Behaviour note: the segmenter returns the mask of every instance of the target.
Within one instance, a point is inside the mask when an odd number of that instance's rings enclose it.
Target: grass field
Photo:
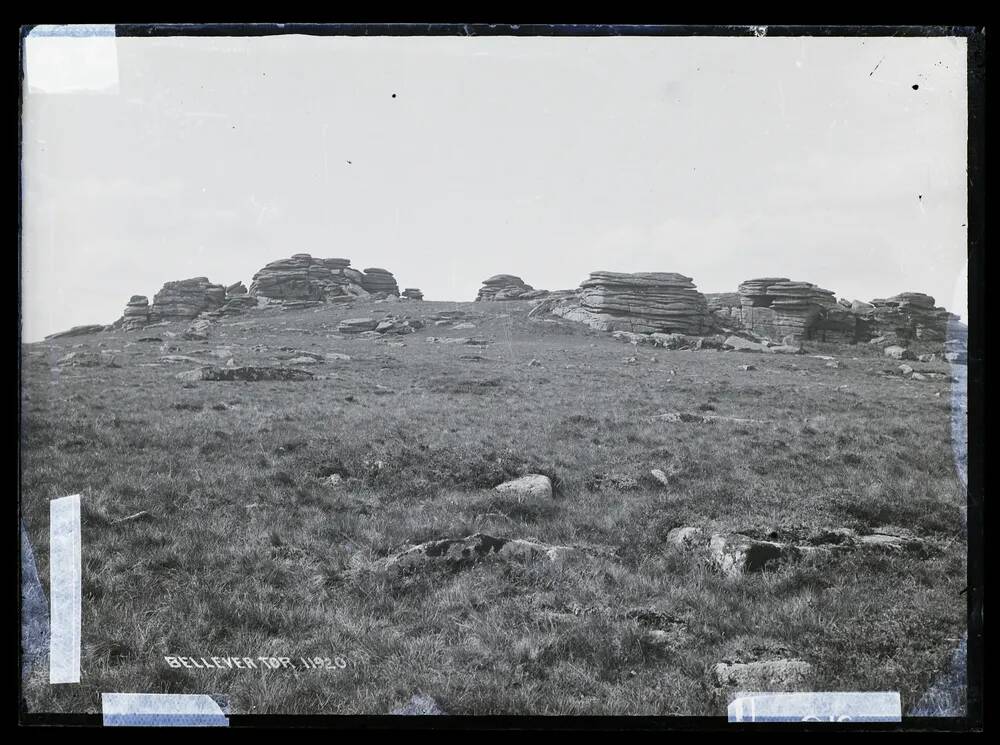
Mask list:
[[[816,690],[899,690],[907,712],[944,667],[965,631],[965,490],[956,473],[951,441],[952,382],[885,375],[898,365],[867,346],[810,345],[798,356],[638,348],[565,320],[527,319],[528,304],[403,302],[297,311],[260,310],[216,323],[208,343],[166,337],[186,325],[55,340],[22,347],[21,513],[47,588],[48,500],[82,493],[83,587],[82,679],[80,685],[48,686],[46,670],[37,671],[25,689],[30,711],[99,712],[101,691],[226,693],[234,713],[384,713],[422,691],[452,714],[723,714],[707,673],[715,663],[773,649],[813,664]],[[888,525],[908,530],[935,549],[925,556],[852,553],[792,563],[734,580],[713,573],[699,553],[673,550],[664,539],[678,525],[769,535],[847,526],[863,533]],[[395,577],[375,570],[375,561],[411,544],[479,532],[591,549],[584,560],[562,564],[484,561],[461,572],[435,569]],[[350,355],[308,368],[320,377],[310,382],[181,382],[175,374],[198,365],[161,363],[163,354],[190,355],[223,348],[204,363],[280,364],[297,350]],[[420,319],[444,309],[481,314],[463,331],[434,325],[386,344],[337,334],[339,318],[405,313]],[[163,656],[344,657],[344,670],[207,670],[169,667]],[[551,502],[518,501],[491,491],[498,482],[527,473],[547,474],[557,487]],[[622,610],[655,609],[678,619],[677,633],[666,642]],[[59,357],[79,350],[116,350],[118,367],[57,367]],[[697,423],[656,420],[664,412],[704,413],[762,421]],[[486,347],[425,341],[426,337],[483,337]],[[951,372],[945,363],[910,363],[916,368]],[[669,487],[648,476],[653,467],[668,473]],[[837,355],[837,369],[808,354]],[[136,341],[155,333],[164,343]]]

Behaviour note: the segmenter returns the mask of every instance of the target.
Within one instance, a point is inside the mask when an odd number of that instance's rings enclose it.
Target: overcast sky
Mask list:
[[[286,36],[255,38],[29,38],[23,116],[22,334],[28,342],[73,325],[115,321],[131,294],[153,295],[165,281],[202,276],[223,284],[249,280],[265,263],[300,252],[351,259],[354,267],[382,266],[394,272],[401,287],[421,287],[428,300],[472,300],[484,277],[512,272],[539,289],[576,287],[592,271],[676,271],[692,277],[702,292],[733,291],[744,278],[773,275],[814,282],[852,300],[920,290],[965,317],[966,211],[966,44],[964,38],[702,38],[324,37]]]

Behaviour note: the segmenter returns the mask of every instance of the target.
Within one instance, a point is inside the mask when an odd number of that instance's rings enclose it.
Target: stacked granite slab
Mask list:
[[[405,298],[413,300],[423,300],[423,295],[422,291],[418,288],[405,288],[401,294]]]
[[[225,303],[226,289],[223,285],[212,284],[206,277],[193,278],[165,283],[159,292],[155,294],[148,318],[149,322],[188,320],[193,319],[201,313],[217,309]]]
[[[538,290],[527,284],[518,276],[506,274],[497,274],[483,281],[483,285],[477,294],[476,301],[530,300],[546,296],[549,292],[545,290]]]
[[[893,337],[897,339],[915,339],[925,341],[944,341],[948,336],[949,322],[958,320],[958,316],[950,313],[943,307],[935,307],[935,298],[924,293],[904,292],[886,299],[878,298],[858,309],[858,314],[863,318],[871,337]]]
[[[120,327],[126,331],[138,330],[149,324],[150,320],[150,308],[147,296],[137,295],[132,295],[127,303],[120,321]]]
[[[365,269],[361,282],[362,287],[370,294],[381,295],[392,295],[399,296],[399,291],[397,283],[392,273],[382,268],[371,267]]]
[[[837,319],[831,322],[831,328],[838,328],[844,318],[838,314],[834,293],[807,282],[794,281],[779,277],[749,279],[739,285],[738,292],[740,297],[742,325],[746,329],[763,336],[782,338],[788,334],[810,339],[820,320],[830,313]]]
[[[556,304],[551,312],[566,319],[583,322],[598,330],[644,333],[663,332],[696,335],[709,333],[714,325],[704,296],[696,290],[691,278],[675,273],[652,272],[638,273],[624,273],[597,271],[581,284],[578,297]]]
[[[268,264],[254,275],[249,291],[249,295],[276,300],[307,301],[314,300],[319,301],[346,296],[363,297],[368,293],[361,287],[365,276],[359,271],[350,267],[350,260],[341,258],[315,258],[307,253],[298,253],[289,258],[277,260]]]

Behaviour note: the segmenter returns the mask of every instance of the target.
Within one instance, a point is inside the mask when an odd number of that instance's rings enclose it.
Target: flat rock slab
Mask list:
[[[315,375],[309,371],[293,368],[269,367],[247,367],[224,368],[204,367],[199,369],[180,373],[176,376],[179,380],[191,381],[245,381],[250,382],[273,381],[301,381],[314,379]]]

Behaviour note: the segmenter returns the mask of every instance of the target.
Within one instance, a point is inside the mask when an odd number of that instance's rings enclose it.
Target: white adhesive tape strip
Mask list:
[[[728,722],[757,722],[901,722],[901,700],[898,692],[796,692],[792,693],[747,693],[735,699],[728,707]]]
[[[103,726],[228,726],[228,719],[214,699],[204,694],[102,693]]]
[[[81,559],[80,494],[52,500],[50,504],[50,537],[49,542],[50,568],[50,649],[49,660],[51,684],[76,683],[80,681],[81,609]]]
[[[101,93],[118,94],[119,80],[116,30],[114,25],[78,25],[74,26],[36,26],[25,37],[24,79],[29,93]]]

